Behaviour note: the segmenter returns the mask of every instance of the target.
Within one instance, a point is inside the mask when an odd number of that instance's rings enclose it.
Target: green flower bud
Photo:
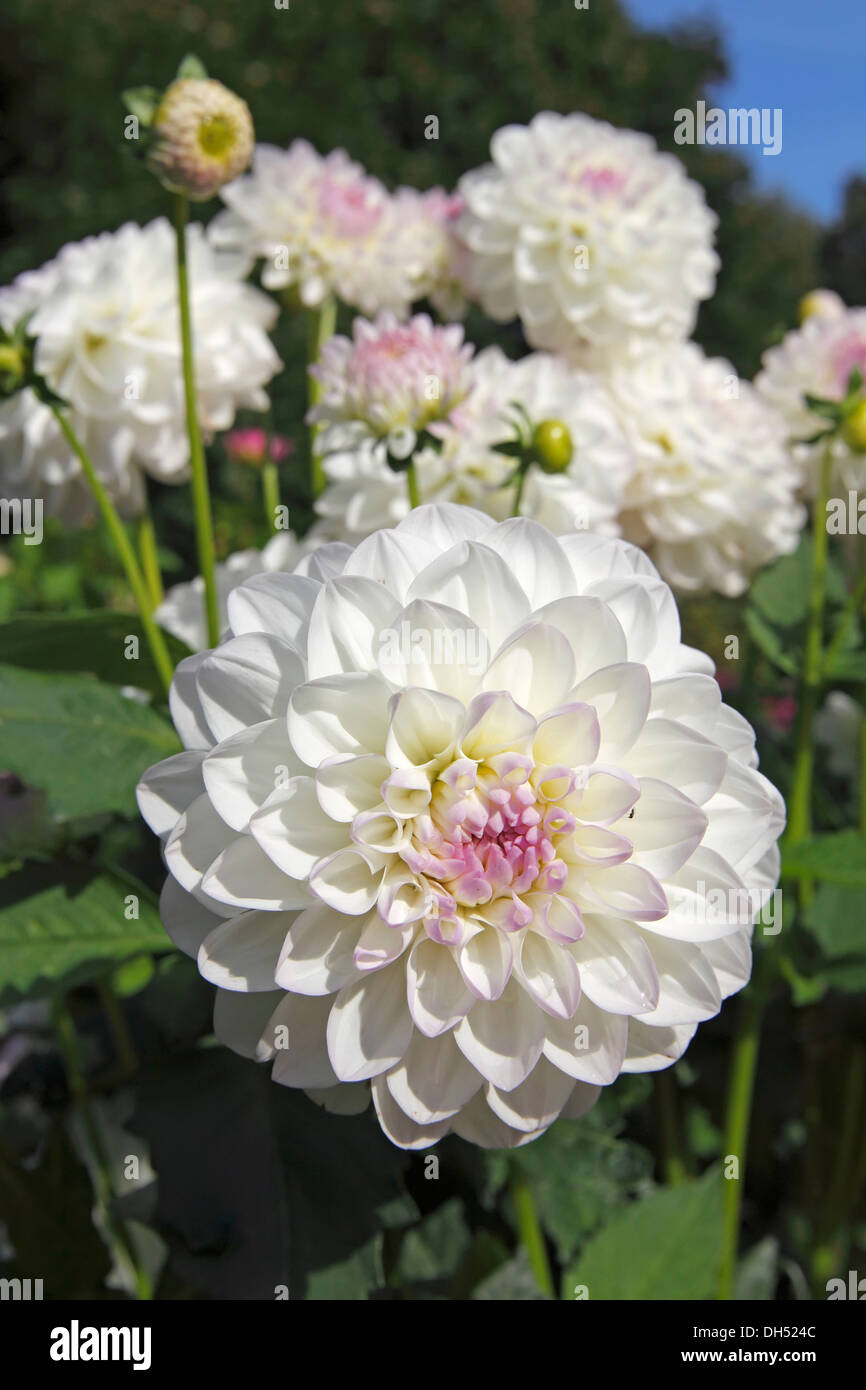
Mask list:
[[[206,200],[245,170],[251,158],[254,142],[253,122],[247,104],[217,80],[182,76],[169,86],[154,114],[150,132],[152,141],[148,153],[148,165],[169,191],[180,193],[195,201]]]
[[[843,440],[854,453],[866,453],[866,400],[861,400],[846,417],[843,422],[841,431]]]
[[[566,472],[573,458],[573,444],[571,434],[566,425],[561,420],[549,419],[541,422],[535,428],[532,438],[532,451],[535,459],[544,472],[554,474]]]

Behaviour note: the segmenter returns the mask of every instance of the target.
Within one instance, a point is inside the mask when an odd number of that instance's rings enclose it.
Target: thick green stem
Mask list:
[[[410,462],[406,472],[408,493],[410,505],[413,509],[421,505],[421,500],[417,477],[416,468],[414,462]]]
[[[333,335],[336,326],[337,306],[336,299],[331,295],[316,309],[308,311],[308,368],[318,362],[324,344]],[[311,423],[309,431],[310,475],[311,494],[314,500],[322,493],[327,484],[321,459],[315,451],[319,429],[318,423]],[[321,397],[321,387],[317,379],[308,373],[308,403],[311,410],[317,405]]]
[[[551,1298],[555,1298],[555,1289],[545,1246],[544,1238],[531,1190],[525,1176],[517,1168],[512,1168],[510,1190],[519,1237],[524,1248],[537,1283],[542,1293]]]
[[[109,1159],[96,1117],[91,1104],[74,1023],[64,999],[60,997],[54,1004],[55,1029],[66,1073],[70,1094],[78,1112],[93,1164],[94,1190],[117,1263],[123,1270],[127,1281],[139,1300],[151,1300],[152,1288],[148,1274],[139,1266],[134,1244],[124,1222],[115,1213],[113,1204],[116,1196],[113,1184]]]
[[[198,416],[187,253],[187,231],[188,202],[183,195],[177,194],[174,201],[178,290],[187,430],[190,449],[191,480],[195,519],[199,568],[204,584],[208,645],[214,647],[218,644],[220,627],[213,528],[206,461]]]
[[[262,468],[262,491],[264,506],[269,532],[274,532],[277,528],[277,518],[280,505],[280,492],[278,466],[272,462],[266,462]]]
[[[146,504],[137,524],[138,547],[143,575],[150,595],[151,605],[154,610],[162,603],[164,595],[160,568],[155,530],[149,509]]]
[[[152,617],[151,595],[137,560],[134,549],[123,523],[96,472],[91,461],[65,415],[59,407],[52,405],[52,409],[67,442],[77,456],[123,566],[140,614],[143,627],[157,670],[167,692],[171,684],[174,669],[163,634]]]
[[[658,1134],[658,1152],[659,1166],[664,1182],[672,1186],[680,1185],[688,1176],[688,1169],[681,1152],[678,1096],[675,1078],[669,1068],[654,1074],[653,1083]]]
[[[788,839],[792,844],[809,836],[812,825],[812,789],[814,758],[813,725],[822,683],[822,652],[828,545],[826,505],[829,492],[831,465],[831,455],[827,449],[821,464],[819,484],[813,512],[812,557],[810,590],[803,664],[799,689],[794,768],[788,811]]]
[[[740,1012],[731,1055],[722,1155],[726,1168],[732,1158],[737,1161],[735,1171],[724,1179],[723,1244],[718,1296],[720,1300],[730,1300],[733,1296],[736,1272],[743,1185],[745,1179],[747,1147],[762,1020],[767,997],[770,974],[769,951],[765,947],[758,956],[750,986],[740,1003]]]

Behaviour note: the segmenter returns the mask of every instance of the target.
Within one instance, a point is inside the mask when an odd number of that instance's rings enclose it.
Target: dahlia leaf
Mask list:
[[[91,674],[112,685],[131,686],[161,698],[164,689],[139,617],[135,615],[106,611],[79,611],[60,615],[47,613],[20,614],[0,627],[0,641],[5,662],[9,665],[34,670]],[[165,639],[174,664],[189,654],[189,649],[175,637],[167,633]]]
[[[563,1299],[627,1301],[696,1300],[715,1297],[722,1248],[723,1180],[716,1166],[695,1182],[656,1190],[615,1217],[587,1246],[563,1279]]]
[[[838,832],[816,836],[795,845],[783,845],[782,877],[815,879],[843,887],[863,889],[866,885],[866,858],[863,839],[854,828]]]
[[[816,895],[804,912],[803,921],[820,945],[825,956],[835,961],[843,957],[866,955],[866,901],[860,888],[842,886],[834,882],[824,882],[819,885]]]
[[[117,689],[86,676],[36,672],[5,665],[0,666],[0,768],[16,773],[26,785],[46,792],[51,812],[62,820],[105,812],[134,813],[135,787],[143,768],[178,751],[178,740],[169,724],[151,708],[125,696]]]
[[[83,865],[57,862],[51,865],[27,865],[0,878],[0,1003],[6,1004],[21,996],[38,996],[101,976],[116,964],[150,952],[174,950],[162,926],[155,899],[143,885],[120,872]]]

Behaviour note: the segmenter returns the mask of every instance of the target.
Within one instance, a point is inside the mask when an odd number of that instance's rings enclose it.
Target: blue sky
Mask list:
[[[732,78],[710,94],[719,107],[782,108],[782,151],[774,157],[763,156],[759,147],[742,147],[742,152],[751,162],[759,188],[783,190],[792,200],[827,221],[839,212],[845,179],[854,172],[866,173],[866,0],[624,0],[628,11],[643,28],[667,29],[674,20],[708,15],[722,35]]]

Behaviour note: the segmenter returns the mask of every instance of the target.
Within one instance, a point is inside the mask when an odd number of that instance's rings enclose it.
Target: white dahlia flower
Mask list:
[[[251,548],[236,552],[215,567],[221,629],[227,624],[227,599],[232,591],[255,575],[274,572],[305,573],[304,561],[323,541],[313,533],[300,541],[291,531],[274,535],[261,549]],[[201,651],[207,644],[204,584],[200,575],[191,580],[172,586],[155,612],[155,617],[160,626],[177,637],[194,651]]]
[[[636,450],[637,470],[626,488],[621,521],[624,535],[650,551],[664,578],[681,591],[695,591],[708,588],[730,597],[744,592],[754,571],[778,556],[795,551],[806,513],[795,497],[802,476],[787,445],[784,421],[749,384],[739,380],[733,367],[723,359],[708,359],[694,343],[674,343],[647,350],[637,358],[612,367],[608,380],[622,423]]]
[[[0,293],[0,323],[8,330],[24,317],[35,340],[35,369],[70,405],[69,419],[113,501],[125,515],[134,515],[144,502],[142,471],[171,484],[187,477],[188,453],[177,300],[174,231],[164,218],[142,227],[132,224],[63,248],[57,258],[36,272],[26,273]],[[267,334],[276,317],[277,307],[260,291],[243,283],[249,264],[235,255],[216,252],[195,225],[188,230],[196,377],[201,424],[207,433],[230,428],[238,408],[265,409],[268,402],[264,387],[281,365]],[[43,497],[46,510],[75,525],[95,510],[78,462],[49,410],[28,389],[0,406],[0,490],[5,496]]]
[[[576,529],[602,530],[614,534],[626,484],[634,468],[634,451],[618,420],[607,389],[600,380],[550,354],[534,353],[514,362],[495,346],[484,350],[468,364],[466,396],[435,429],[438,445],[420,449],[414,461],[422,501],[454,501],[477,507],[500,520],[511,515],[517,488],[512,480],[516,461],[496,448],[514,439],[519,410],[533,427],[553,419],[565,425],[573,446],[571,462],[562,473],[547,473],[535,464],[529,467],[522,490],[520,512],[559,534]],[[384,451],[356,428],[322,436],[324,470],[331,484],[316,506],[334,532],[352,541],[399,521],[409,509],[405,476],[389,468]]]
[[[752,916],[776,880],[784,803],[756,765],[753,730],[722,701],[708,658],[682,644],[673,595],[644,556],[625,542],[588,534],[557,538],[525,518],[499,524],[467,507],[419,508],[394,530],[376,533],[351,552],[323,545],[309,560],[306,575],[260,574],[228,596],[230,635],[219,647],[179,664],[170,703],[186,751],[148,770],[138,787],[141,812],[162,839],[169,876],[161,903],[166,929],[218,988],[214,1025],[219,1038],[247,1056],[273,1060],[273,1078],[344,1112],[364,1107],[370,1089],[383,1130],[400,1147],[426,1147],[450,1130],[489,1148],[525,1143],[561,1114],[579,1115],[620,1072],[661,1069],[680,1057],[697,1026],[749,978]]]
[[[263,144],[256,145],[251,172],[223,188],[220,195],[228,207],[211,223],[210,234],[216,245],[241,250],[251,258],[263,260],[261,282],[270,290],[296,290],[303,306],[316,308],[331,294],[371,317],[385,308],[404,318],[415,300],[427,296],[442,304],[456,302],[457,251],[451,248],[450,209],[439,189],[424,195],[407,188],[392,194],[341,149],[322,157],[308,142],[296,139],[287,151]]]
[[[616,128],[583,114],[561,115],[548,112],[537,115],[528,126],[505,126],[491,140],[492,163],[465,175],[458,186],[467,207],[457,229],[470,254],[467,272],[468,287],[494,319],[505,321],[519,315],[528,341],[536,347],[567,351],[623,349],[636,339],[688,336],[694,325],[698,302],[712,295],[718,261],[712,245],[717,217],[707,208],[701,187],[688,179],[679,159],[658,152],[650,136]]]
[[[856,308],[837,313],[818,313],[807,317],[800,328],[787,334],[781,344],[766,351],[763,356],[763,367],[756,380],[757,389],[785,416],[790,438],[796,445],[796,455],[806,463],[810,491],[814,491],[825,445],[822,440],[810,445],[803,442],[815,436],[827,422],[808,408],[804,399],[805,393],[831,400],[840,400],[844,397],[852,370],[858,368],[866,379],[866,308]],[[833,460],[832,487],[843,492],[849,490],[866,491],[866,450],[863,439],[849,441],[843,436],[835,438],[830,448]]]

